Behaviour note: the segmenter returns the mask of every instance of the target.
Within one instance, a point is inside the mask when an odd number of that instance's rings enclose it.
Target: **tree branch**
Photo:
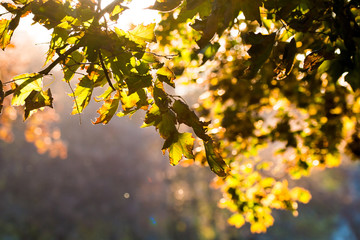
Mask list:
[[[68,55],[69,55],[73,52],[80,48],[81,46],[80,44],[76,44],[70,48],[65,52],[63,54],[59,55],[59,57],[47,67],[39,72],[39,74],[48,75],[51,70],[58,64],[62,61],[66,59]]]

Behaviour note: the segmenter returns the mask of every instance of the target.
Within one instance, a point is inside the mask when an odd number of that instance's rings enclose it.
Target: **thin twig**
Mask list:
[[[107,69],[104,63],[102,55],[100,49],[99,52],[99,58],[101,66],[103,69],[105,76],[105,77],[111,88],[115,91],[116,91],[116,90],[111,82],[110,77],[109,77]]]
[[[58,64],[62,61],[66,59],[70,54],[80,48],[80,44],[76,44],[70,48],[65,52],[62,54],[53,62],[47,67],[41,71],[40,70],[39,74],[48,75],[51,70]]]
[[[170,60],[171,59],[175,57],[179,56],[179,54],[162,55],[147,51],[143,52],[146,53],[151,54],[157,57],[162,57]]]
[[[79,122],[80,126],[82,124],[81,115],[80,109],[75,96],[75,93],[70,83],[70,81],[66,81],[72,93],[76,108],[78,113],[79,118]]]

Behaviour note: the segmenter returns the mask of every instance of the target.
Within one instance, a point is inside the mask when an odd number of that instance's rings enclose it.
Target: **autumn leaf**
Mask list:
[[[130,40],[131,40],[142,46],[146,46],[148,44],[146,43],[155,42],[156,40],[154,30],[156,25],[155,23],[151,23],[153,24],[145,25],[141,24],[136,26],[133,30],[129,31],[127,34]]]
[[[52,106],[53,100],[52,95],[50,89],[46,90],[48,91],[37,91],[33,90],[25,100],[25,104],[24,119],[25,120],[29,117],[31,112],[40,108],[47,106],[53,108],[53,104]]]
[[[110,121],[115,114],[119,106],[120,99],[120,95],[117,91],[113,98],[109,97],[108,100],[107,98],[101,108],[97,111],[100,115],[96,120],[95,123],[93,120],[93,124],[97,124],[101,123],[106,124]]]
[[[229,168],[228,167],[220,155],[216,150],[214,147],[214,144],[212,140],[208,140],[210,141],[204,142],[204,144],[206,155],[207,161],[209,165],[211,170],[219,176],[221,177],[225,177]]]
[[[175,74],[167,67],[165,66],[161,68],[156,72],[157,74],[158,79],[162,82],[164,82],[173,87],[175,87],[174,78],[175,80]]]
[[[42,77],[44,77],[40,74],[34,74],[36,73],[32,74],[23,74],[13,78],[13,82],[12,87],[14,90],[14,94],[11,103],[14,106],[20,106],[25,104],[25,99],[30,95],[32,91],[36,91],[38,92],[42,90]]]
[[[74,97],[75,97],[74,101],[76,101],[74,104],[72,114],[78,114],[82,112],[90,102],[94,86],[94,82],[87,76],[83,76],[85,77],[81,78],[74,92],[74,94],[70,94]]]
[[[176,118],[174,114],[171,112],[166,112],[161,115],[161,120],[156,126],[156,127],[159,131],[161,137],[165,139],[167,139],[174,135],[175,132],[177,132],[176,125],[175,127],[176,122]]]
[[[184,156],[186,158],[191,159],[195,158],[192,152],[193,148],[194,141],[195,139],[193,138],[191,133],[176,133],[166,140],[163,147],[163,150],[168,149],[169,153],[170,164],[174,166],[178,164]]]
[[[12,20],[1,19],[0,22],[0,49],[1,47],[3,51],[9,43],[12,35],[12,31],[10,30],[9,29],[9,25],[11,21]]]

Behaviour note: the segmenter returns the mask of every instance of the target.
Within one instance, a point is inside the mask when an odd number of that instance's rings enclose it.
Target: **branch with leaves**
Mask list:
[[[282,168],[287,177],[296,179],[308,174],[316,167],[333,167],[340,164],[340,152],[347,151],[355,157],[359,156],[359,127],[360,29],[360,5],[357,1],[303,0],[227,0],[158,0],[150,9],[162,12],[162,20],[159,24],[139,25],[128,32],[113,26],[127,9],[125,1],[116,0],[101,10],[101,1],[79,1],[75,4],[69,0],[40,1],[24,0],[13,0],[12,3],[1,3],[12,18],[0,20],[0,48],[5,49],[22,17],[29,13],[33,14],[33,21],[53,31],[44,69],[36,73],[24,74],[11,79],[12,89],[6,92],[1,92],[0,99],[11,97],[13,106],[25,106],[25,120],[33,111],[47,106],[52,107],[54,101],[49,90],[42,90],[42,77],[51,73],[54,66],[61,65],[66,83],[77,81],[76,87],[71,95],[75,101],[72,114],[80,114],[90,103],[95,88],[101,89],[102,93],[94,99],[104,103],[94,124],[106,124],[115,116],[130,116],[141,109],[146,111],[143,127],[154,126],[164,140],[163,151],[168,151],[171,165],[176,165],[184,158],[192,159],[206,165],[219,176],[216,183],[224,194],[220,204],[234,213],[228,222],[240,228],[245,222],[250,222],[252,232],[263,232],[273,224],[272,209],[287,209],[297,215],[298,202],[307,203],[310,199],[310,193],[303,188],[289,187],[287,180],[277,178],[275,172]],[[195,82],[208,91],[201,96],[196,114],[183,100],[168,93],[165,86],[175,87],[175,78],[180,74],[190,82]],[[270,159],[259,159],[257,152],[272,142],[280,142],[284,144],[275,154],[280,163],[274,164]],[[158,52],[151,52],[148,45],[158,42]],[[179,125],[188,125],[189,132],[179,132]],[[171,61],[171,69],[161,62],[164,58]],[[193,151],[197,141],[200,145]],[[74,77],[80,75],[78,82]]]

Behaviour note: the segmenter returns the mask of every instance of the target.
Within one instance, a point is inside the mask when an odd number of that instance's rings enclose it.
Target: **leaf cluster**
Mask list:
[[[296,179],[309,174],[312,169],[339,166],[342,152],[347,151],[354,156],[359,157],[360,132],[360,102],[359,98],[360,56],[360,5],[358,1],[334,0],[251,0],[159,0],[150,8],[162,12],[162,19],[159,24],[139,25],[127,32],[113,26],[127,8],[124,1],[117,0],[102,9],[100,1],[49,1],[13,0],[12,3],[1,3],[12,18],[0,20],[0,48],[5,49],[22,16],[32,12],[34,21],[53,31],[45,63],[46,67],[37,73],[21,75],[13,78],[13,89],[1,93],[0,100],[12,95],[13,105],[25,105],[25,119],[36,109],[54,105],[51,92],[42,88],[42,78],[50,73],[55,66],[60,65],[63,70],[65,82],[70,86],[76,76],[81,75],[71,95],[74,99],[73,114],[79,114],[89,105],[95,89],[101,89],[101,94],[94,99],[104,104],[98,111],[99,115],[93,124],[106,124],[115,116],[130,116],[142,108],[146,113],[143,127],[154,126],[164,140],[163,151],[168,151],[171,165],[177,165],[183,157],[206,163],[219,176],[217,184],[225,195],[219,204],[235,213],[228,222],[238,227],[249,221],[252,232],[263,232],[273,224],[272,209],[287,209],[297,215],[297,202],[307,203],[311,196],[305,189],[289,187],[287,179],[278,180],[280,168],[286,178]],[[202,96],[197,109],[201,119],[189,107],[182,98],[169,94],[166,86],[175,87],[174,81],[178,74],[203,86],[208,91]],[[281,147],[276,152],[276,163],[268,156],[263,159],[258,157],[258,151],[268,145],[280,143]],[[162,62],[160,54],[149,51],[149,44],[159,42],[159,52],[172,54],[171,69]],[[195,141],[194,134],[202,143],[203,151],[193,152]],[[185,125],[192,129],[187,132],[179,132],[180,125]]]

